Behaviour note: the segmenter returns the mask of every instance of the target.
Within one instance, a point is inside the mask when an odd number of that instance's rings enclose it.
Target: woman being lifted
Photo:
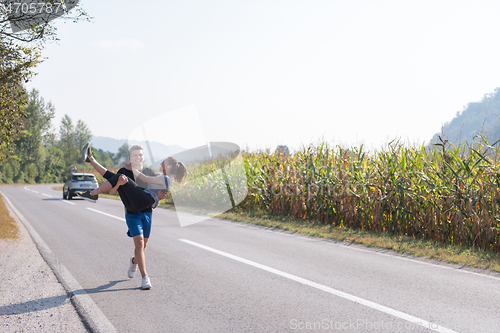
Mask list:
[[[166,193],[170,189],[172,182],[183,183],[187,173],[187,169],[184,164],[173,157],[169,157],[160,163],[163,175],[153,176],[148,176],[136,169],[131,167],[135,177],[140,179],[141,181],[149,183],[148,189],[144,189],[137,185],[135,181],[129,177],[123,174],[115,174],[99,187],[91,191],[87,191],[82,193],[77,193],[77,195],[88,201],[96,202],[99,194],[106,192],[113,194],[117,191],[120,186],[125,197],[122,201],[127,209],[132,212],[139,212],[148,207],[156,208],[159,204],[160,199],[159,194],[160,191]]]

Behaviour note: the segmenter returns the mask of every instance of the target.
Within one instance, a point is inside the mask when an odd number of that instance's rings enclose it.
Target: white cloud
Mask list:
[[[144,49],[145,45],[142,41],[135,39],[118,39],[110,40],[106,39],[102,39],[94,43],[94,45],[103,50],[110,53],[115,53],[125,51],[129,51],[134,52],[139,50]]]

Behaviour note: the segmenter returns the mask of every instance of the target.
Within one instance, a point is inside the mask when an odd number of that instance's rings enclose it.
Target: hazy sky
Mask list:
[[[416,1],[306,0],[146,1],[112,1],[82,0],[81,4],[94,19],[92,23],[73,23],[56,20],[60,42],[46,46],[43,55],[49,58],[38,67],[38,74],[28,86],[38,89],[46,100],[51,100],[56,106],[56,126],[65,113],[75,121],[81,119],[87,123],[94,135],[125,139],[142,123],[156,123],[158,127],[149,139],[190,147],[202,141],[228,141],[253,149],[275,148],[280,143],[294,149],[322,140],[337,144],[379,147],[396,137],[413,144],[426,142],[470,102],[480,101],[485,94],[500,86],[499,1]],[[179,116],[186,108],[195,114]]]

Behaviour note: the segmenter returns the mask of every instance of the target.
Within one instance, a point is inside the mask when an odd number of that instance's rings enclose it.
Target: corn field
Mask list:
[[[293,154],[262,152],[241,152],[242,160],[213,160],[190,167],[187,185],[173,187],[167,200],[182,208],[210,215],[217,215],[238,205],[243,210],[264,210],[271,214],[284,215],[306,220],[317,221],[322,224],[425,239],[492,250],[500,253],[500,215],[498,211],[500,203],[500,149],[497,143],[491,145],[482,137],[478,137],[474,142],[454,146],[445,141],[435,145],[431,148],[406,146],[398,142],[391,143],[383,150],[372,153],[364,152],[363,147],[355,148],[329,147],[327,143],[305,148]]]
[[[218,158],[208,159],[188,165],[189,172],[187,181],[183,184],[176,184],[174,183],[170,191],[171,196],[177,210],[183,210],[213,216],[223,213],[233,208],[244,200],[248,192],[248,187],[243,158],[239,152]]]
[[[393,142],[384,150],[369,154],[363,151],[363,147],[346,149],[339,147],[330,148],[326,143],[313,147],[305,148],[292,155],[266,152],[244,153],[244,159],[249,190],[248,195],[240,205],[242,209],[263,209],[273,214],[286,215],[305,220],[316,220],[323,224],[413,237],[500,251],[500,228],[498,207],[500,202],[499,148],[496,144],[490,145],[484,138],[480,137],[473,142],[454,146],[444,141],[427,150],[424,145],[416,148]]]

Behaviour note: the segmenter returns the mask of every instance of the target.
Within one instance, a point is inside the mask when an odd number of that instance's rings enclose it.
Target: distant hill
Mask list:
[[[491,144],[500,139],[500,88],[496,88],[493,93],[485,94],[483,98],[480,102],[472,102],[467,105],[462,112],[457,112],[456,116],[451,121],[444,124],[442,131],[444,135],[439,132],[435,134],[430,143],[431,145],[439,141],[438,135],[456,145],[460,142],[471,142],[474,136],[480,133],[484,135]]]
[[[91,141],[92,147],[113,153],[117,153],[119,148],[125,143],[128,141],[124,139],[122,140],[107,137],[97,136],[93,136]]]
[[[210,150],[207,145],[187,150],[177,145],[166,145],[152,141],[149,144],[155,163],[150,163],[149,158],[149,150],[145,142],[132,142],[132,144],[141,144],[145,149],[145,164],[155,169],[159,169],[159,163],[165,158],[171,156],[175,157],[180,161],[188,165],[196,162],[200,162],[212,158],[224,158],[231,162],[241,148],[235,144],[227,142],[210,142]],[[99,136],[94,136],[91,141],[92,147],[116,154],[121,146],[128,141],[125,139],[117,139]]]
[[[121,146],[126,143],[127,143],[127,139],[116,139],[107,137],[99,136],[94,136],[91,141],[92,146],[98,149],[116,154]],[[154,159],[157,160],[176,154],[185,150],[186,149],[176,145],[166,145],[157,142],[151,141],[150,146]],[[142,145],[145,149],[145,153],[146,157],[149,157],[148,148],[144,143],[140,142],[133,142],[133,145],[137,143]]]

